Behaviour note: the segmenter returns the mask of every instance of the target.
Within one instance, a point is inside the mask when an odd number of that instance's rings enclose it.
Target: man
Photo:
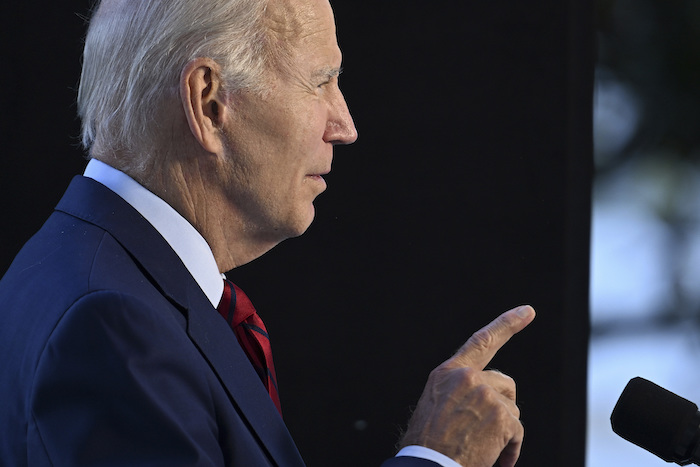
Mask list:
[[[249,333],[265,348],[263,323],[232,323],[239,307],[251,308],[243,292],[222,279],[222,273],[255,259],[286,238],[302,235],[314,218],[313,201],[326,187],[322,176],[330,171],[333,145],[352,143],[358,136],[337,82],[342,58],[336,41],[333,14],[327,0],[141,0],[103,0],[94,13],[86,40],[78,105],[83,124],[83,140],[92,158],[83,176],[74,179],[52,216],[20,252],[0,284],[0,356],[3,360],[0,456],[3,465],[58,466],[125,465],[299,466],[304,465],[280,416],[269,349],[250,350]],[[527,305],[506,313],[470,338],[458,353],[432,372],[401,444],[405,447],[386,466],[462,465],[471,467],[514,466],[523,438],[513,380],[497,372],[483,370],[502,344],[532,321],[535,312]]]

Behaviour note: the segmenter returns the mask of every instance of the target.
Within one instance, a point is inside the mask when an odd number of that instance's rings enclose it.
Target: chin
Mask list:
[[[277,244],[287,239],[298,237],[305,233],[312,223],[315,217],[315,210],[313,204],[303,206],[303,208],[291,209],[283,216],[277,215],[276,218],[272,217],[268,218],[268,222],[261,225],[259,230],[266,242],[273,242]]]
[[[300,215],[296,217],[293,222],[290,222],[289,229],[289,234],[288,238],[298,237],[305,233],[311,225],[315,217],[315,210],[313,204],[311,207],[304,215]]]
[[[296,229],[293,230],[291,234],[288,238],[298,237],[304,234],[312,224],[313,218],[307,222],[297,225]]]

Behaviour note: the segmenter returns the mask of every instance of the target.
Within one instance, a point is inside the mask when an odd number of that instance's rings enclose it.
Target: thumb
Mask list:
[[[472,335],[462,347],[444,364],[448,367],[454,368],[467,367],[483,370],[493,358],[501,347],[514,335],[531,323],[535,316],[535,311],[531,306],[525,305],[510,310],[502,314],[490,323]]]

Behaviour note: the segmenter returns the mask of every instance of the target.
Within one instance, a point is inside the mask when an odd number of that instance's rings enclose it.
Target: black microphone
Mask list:
[[[668,462],[674,462],[680,465],[696,464],[700,466],[700,413],[697,405],[643,378],[635,377],[628,382],[611,415],[611,423],[613,431],[623,438],[647,450]]]

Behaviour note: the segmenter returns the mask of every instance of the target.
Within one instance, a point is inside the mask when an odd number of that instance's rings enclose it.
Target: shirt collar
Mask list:
[[[91,159],[86,168],[83,175],[92,179],[104,185],[122,198],[142,215],[161,235],[172,248],[215,308],[217,307],[223,292],[223,281],[211,249],[204,238],[191,224],[166,202],[148,190],[126,174],[96,159]]]

